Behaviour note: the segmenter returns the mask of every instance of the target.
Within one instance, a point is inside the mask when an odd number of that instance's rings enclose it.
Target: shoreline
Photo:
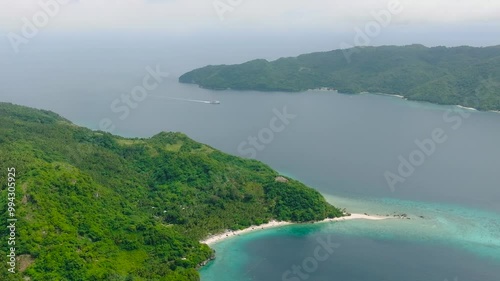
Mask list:
[[[475,108],[462,106],[463,105],[456,105],[456,107],[460,107],[458,108],[474,111],[479,111]]]
[[[408,100],[408,98],[404,97],[406,96],[395,94],[391,94],[379,93],[363,92],[362,93],[377,95],[393,97],[396,97],[404,100]]]
[[[209,88],[203,87],[196,83],[192,83],[178,82],[184,84],[190,84],[198,86],[200,88],[208,90],[220,91],[231,90],[235,91],[248,92],[253,91],[265,93],[270,92],[297,93],[304,93],[316,91],[321,92],[332,92],[337,94],[341,94],[350,95],[350,94],[357,95],[367,94],[385,96],[394,97],[399,98],[403,100],[422,103],[427,103],[435,105],[448,106],[455,106],[467,110],[481,112],[491,112],[500,114],[500,110],[492,110],[482,109],[480,110],[475,108],[462,106],[462,105],[443,103],[434,102],[426,100],[418,100],[409,98],[402,95],[394,94],[390,94],[369,92],[365,91],[357,93],[345,93],[338,90],[330,89],[319,88],[299,90],[296,91],[292,90],[269,90],[247,89],[233,89],[229,88],[221,89]]]
[[[233,237],[252,232],[284,226],[289,225],[300,224],[302,223],[295,223],[291,222],[271,220],[270,222],[257,226],[254,225],[244,229],[235,231],[227,230],[219,234],[212,235],[200,241],[199,242],[210,246],[217,243],[230,238]],[[352,214],[349,216],[340,217],[336,218],[329,218],[319,221],[311,222],[314,223],[323,223],[341,221],[353,220],[357,219],[374,220],[380,220],[391,219],[394,217],[386,216],[381,216],[362,214]]]
[[[423,100],[416,100],[397,94],[390,94],[373,92],[363,91],[364,92],[354,93],[352,94],[357,95],[375,95],[393,97],[408,101],[423,103],[427,103],[435,105],[448,106],[455,106],[462,109],[467,110],[479,112],[488,112],[499,113],[500,115],[500,110],[480,110],[478,109],[457,104],[445,104],[439,103]],[[322,88],[318,88],[314,89],[308,89],[303,92],[314,91],[333,92],[339,94],[348,94],[346,93],[340,92],[337,90],[326,90]]]

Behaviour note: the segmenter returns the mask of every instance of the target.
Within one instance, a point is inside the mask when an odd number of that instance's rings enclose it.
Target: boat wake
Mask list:
[[[202,103],[209,104],[220,104],[220,101],[214,100],[199,100],[189,99],[179,98],[164,96],[152,96],[152,97],[165,99],[176,100],[190,102]]]

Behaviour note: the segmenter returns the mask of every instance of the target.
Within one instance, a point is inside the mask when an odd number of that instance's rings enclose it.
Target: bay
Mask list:
[[[0,86],[1,100],[54,111],[79,125],[99,130],[101,120],[108,117],[116,127],[113,133],[130,137],[149,137],[161,131],[178,131],[228,153],[248,157],[249,137],[257,137],[261,150],[256,151],[255,158],[266,163],[283,174],[300,180],[325,194],[330,202],[349,211],[383,215],[407,214],[411,219],[381,221],[353,221],[330,224],[298,225],[254,233],[228,240],[214,246],[218,252],[216,261],[201,270],[202,280],[283,280],[283,273],[297,265],[301,265],[318,244],[318,239],[330,237],[340,245],[336,252],[301,280],[497,280],[500,275],[500,148],[500,115],[495,113],[464,111],[454,106],[444,106],[407,101],[394,97],[367,94],[349,95],[318,91],[299,93],[271,93],[207,90],[177,83],[175,76],[168,77],[123,119],[110,108],[112,103],[141,83],[147,65],[156,66],[152,58],[141,59],[139,55],[120,64],[109,63],[129,55],[106,53],[106,61],[94,56],[91,64],[84,59],[72,60],[73,66],[68,68],[65,61],[37,55],[36,65],[27,53],[0,68],[6,78]],[[424,159],[408,177],[391,188],[385,177],[387,172],[400,176],[401,157],[408,160],[414,151],[422,151]],[[442,130],[447,140],[437,145],[428,156],[417,144],[432,138],[434,130]],[[286,111],[294,117],[279,130],[273,130],[272,122]],[[222,104],[216,105],[172,99],[219,100]],[[14,75],[22,70],[24,76]],[[36,67],[26,68],[27,63]]]

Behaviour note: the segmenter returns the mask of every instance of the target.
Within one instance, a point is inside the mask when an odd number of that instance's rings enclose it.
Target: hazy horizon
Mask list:
[[[181,72],[209,64],[221,64],[238,63],[257,58],[272,60],[282,57],[295,56],[305,53],[341,49],[353,46],[406,45],[421,44],[428,46],[457,46],[466,45],[478,47],[500,45],[500,3],[484,0],[474,2],[462,1],[440,1],[430,2],[402,0],[385,0],[349,2],[342,0],[289,1],[279,0],[273,2],[234,0],[183,1],[175,0],[23,0],[7,0],[0,4],[0,31],[4,40],[0,40],[0,53],[3,60],[23,61],[31,52],[79,52],[92,49],[152,50],[183,58],[186,63],[171,72]]]

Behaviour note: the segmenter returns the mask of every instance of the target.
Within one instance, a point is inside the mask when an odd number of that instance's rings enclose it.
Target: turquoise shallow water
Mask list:
[[[465,249],[476,254],[500,260],[500,214],[488,211],[473,209],[451,204],[418,202],[393,199],[383,199],[357,200],[327,196],[329,201],[340,206],[345,204],[353,212],[358,212],[369,209],[371,214],[388,215],[406,213],[410,219],[397,219],[386,221],[380,224],[366,224],[366,233],[371,234],[376,233],[380,235],[396,235],[405,237],[406,239],[428,241],[437,241],[443,244],[448,244],[454,247]]]
[[[357,220],[340,222],[297,225],[281,227],[248,234],[220,242],[213,246],[217,252],[217,259],[206,267],[201,269],[202,281],[223,280],[284,280],[277,274],[287,268],[287,264],[300,264],[301,256],[308,257],[316,244],[311,242],[320,237],[333,236],[345,251],[334,264],[345,262],[347,266],[358,265],[344,273],[331,266],[322,271],[314,272],[306,279],[300,278],[296,280],[331,280],[323,278],[332,274],[343,276],[344,280],[358,276],[354,280],[443,280],[463,277],[458,280],[500,280],[500,215],[491,212],[471,209],[449,204],[439,204],[389,199],[351,199],[326,195],[327,199],[336,205],[345,207],[352,212],[366,212],[380,215],[407,214],[410,219],[391,219],[380,221]],[[382,272],[380,276],[386,279],[374,279],[368,269]],[[404,261],[397,270],[387,261]],[[289,255],[282,253],[287,249],[299,247]],[[354,275],[353,271],[368,270],[365,274]],[[386,262],[374,268],[382,259]],[[405,279],[397,279],[405,273]],[[273,279],[262,279],[267,277],[273,276]],[[280,254],[273,258],[274,253]],[[273,266],[268,265],[273,260]],[[360,260],[365,262],[359,265]]]

